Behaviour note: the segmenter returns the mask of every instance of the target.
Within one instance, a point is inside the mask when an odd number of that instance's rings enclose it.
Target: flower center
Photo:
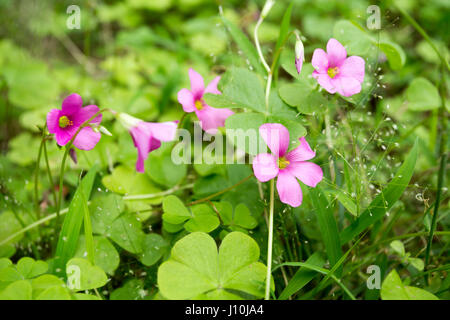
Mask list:
[[[59,118],[59,127],[62,128],[67,128],[65,127],[69,126],[73,125],[73,121],[71,121],[67,116],[63,116]]]
[[[198,110],[202,110],[204,106],[203,101],[200,99],[195,101],[195,106],[197,109]]]
[[[333,67],[335,68],[328,68],[327,72],[330,78],[334,78],[338,73],[339,72],[339,68],[337,67]]]
[[[279,169],[285,169],[290,163],[285,157],[281,157],[278,159],[278,163]]]

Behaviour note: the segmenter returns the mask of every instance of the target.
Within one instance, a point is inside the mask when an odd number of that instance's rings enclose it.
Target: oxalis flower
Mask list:
[[[277,181],[276,185],[281,202],[285,203],[293,207],[297,207],[301,205],[302,201],[302,192],[298,180],[311,187],[315,187],[323,178],[323,172],[320,166],[314,163],[305,161],[315,157],[315,153],[310,147],[304,137],[300,138],[300,146],[287,153],[290,139],[288,130],[283,125],[274,123],[268,123],[261,126],[259,129],[260,134],[272,153],[262,153],[256,156],[253,161],[253,170],[256,177],[260,182],[265,182],[277,177]]]
[[[360,92],[365,73],[365,60],[358,56],[351,56],[347,58],[347,53],[345,48],[337,40],[332,38],[327,42],[327,52],[321,49],[316,49],[313,54],[312,60],[312,64],[315,70],[312,75],[325,90],[332,94],[337,92],[341,95],[347,97],[351,96]]]
[[[54,134],[58,145],[63,146],[67,144],[74,136],[77,131],[83,123],[95,115],[100,109],[95,105],[89,105],[82,108],[83,102],[81,96],[75,93],[73,93],[64,99],[61,110],[57,109],[52,109],[47,115],[47,126],[50,133]],[[102,119],[102,115],[100,114],[91,121],[88,126],[82,128],[73,141],[73,145],[77,148],[83,150],[92,150],[101,138],[101,134],[95,131],[92,126],[98,127]]]
[[[184,111],[188,113],[195,112],[200,122],[202,129],[207,132],[212,134],[216,133],[218,127],[224,126],[226,119],[234,113],[234,112],[226,108],[220,108],[220,109],[211,107],[204,102],[203,97],[204,93],[221,94],[217,87],[220,78],[219,76],[212,80],[205,89],[203,77],[191,68],[189,74],[191,86],[191,90],[183,88],[178,93],[178,101],[182,106]]]
[[[161,146],[161,141],[166,142],[175,140],[175,138],[178,121],[174,121],[157,123],[146,122],[140,119],[131,116],[125,113],[118,113],[118,119],[124,126],[128,130],[138,151],[138,156],[136,164],[136,170],[141,173],[144,173],[144,161],[147,159],[150,152],[157,149]]]

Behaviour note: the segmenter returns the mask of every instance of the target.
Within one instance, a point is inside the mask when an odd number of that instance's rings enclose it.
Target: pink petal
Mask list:
[[[141,125],[146,127],[150,130],[152,137],[158,140],[166,142],[171,141],[173,141],[175,138],[177,127],[177,122],[175,121],[169,121],[171,122],[156,123],[142,122],[138,125],[142,126]]]
[[[313,54],[312,61],[311,60],[312,65],[318,72],[322,73],[326,73],[329,65],[327,53],[322,49],[315,49]]]
[[[337,87],[337,92],[343,96],[348,97],[358,93],[361,91],[361,84],[356,78],[346,77],[340,76],[334,79]]]
[[[303,63],[303,60],[301,59],[295,59],[295,63],[296,69],[299,75],[301,72],[302,67]]]
[[[281,170],[278,175],[277,184],[277,188],[278,192],[281,202],[285,203],[293,207],[297,207],[301,205],[302,201],[302,192],[299,184],[295,177],[286,170]]]
[[[60,129],[59,124],[59,119],[61,115],[61,111],[58,109],[52,109],[48,112],[47,117],[47,127],[50,133],[54,134],[55,133]]]
[[[189,75],[191,84],[191,90],[195,98],[200,98],[203,94],[205,88],[204,87],[204,81],[202,76],[190,67],[189,71]]]
[[[99,141],[101,137],[101,135],[99,132],[95,132],[91,127],[84,127],[78,134],[75,139],[73,143],[73,145],[79,149],[84,150],[90,150],[94,148],[95,146]]]
[[[221,94],[217,87],[218,83],[220,80],[220,76],[218,76],[212,80],[208,85],[204,91],[205,93],[220,94]]]
[[[138,156],[136,164],[136,171],[143,173],[144,171],[144,162],[148,157],[149,153],[154,150],[159,148],[161,146],[161,142],[157,139],[152,136],[152,127],[147,125],[149,124],[142,121],[139,125],[131,129],[130,133],[133,139],[134,144],[138,152]]]
[[[329,66],[331,67],[340,66],[345,60],[347,56],[347,54],[346,50],[342,44],[338,41],[332,38],[328,41],[327,46],[327,53],[329,61]]]
[[[274,123],[267,123],[260,126],[259,130],[260,134],[267,145],[274,155],[281,157],[285,154],[288,148],[290,142],[289,131],[282,124]]]
[[[263,153],[256,156],[253,160],[253,170],[256,177],[260,182],[265,182],[270,180],[277,176],[279,169],[277,163],[278,158],[271,154]]]
[[[64,115],[70,115],[75,114],[82,108],[83,102],[81,97],[79,94],[73,93],[65,98],[62,104],[62,111]]]
[[[80,109],[78,113],[73,114],[71,119],[74,123],[75,126],[79,126],[92,117],[99,111],[99,107],[95,105],[89,105]],[[102,119],[102,114],[100,114],[94,118],[90,123],[95,124],[100,124]]]
[[[314,71],[312,75],[318,81],[319,85],[325,89],[328,92],[332,94],[336,93],[336,91],[337,89],[332,80],[326,73],[319,73],[316,71]]]
[[[225,120],[230,116],[235,113],[229,109],[225,108],[214,108],[209,106],[205,106],[200,110],[196,110],[196,114],[200,122],[202,129],[206,132],[213,134],[217,133],[217,128],[225,126]]]
[[[293,162],[288,166],[287,170],[305,184],[311,187],[315,187],[321,181],[323,177],[323,172],[320,166],[314,163],[310,162]]]
[[[352,56],[348,58],[344,61],[344,62],[339,68],[339,74],[343,77],[349,77],[354,78],[360,82],[361,83],[363,82],[365,73],[365,63],[364,59],[358,56]]]
[[[58,144],[58,145],[63,146],[67,144],[72,138],[78,129],[78,127],[72,126],[70,126],[70,127],[62,129],[61,128],[55,132],[55,138]]]
[[[304,137],[302,137],[298,140],[300,140],[300,145],[296,148],[288,153],[286,157],[289,162],[294,162],[310,160],[310,159],[314,158],[316,153],[311,149],[308,143]]]
[[[182,105],[184,111],[190,113],[188,112],[192,112],[196,110],[195,104],[195,100],[193,95],[192,92],[187,89],[183,88],[178,93],[178,99],[179,103]]]

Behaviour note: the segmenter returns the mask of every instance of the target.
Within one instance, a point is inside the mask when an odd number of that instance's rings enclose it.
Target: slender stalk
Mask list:
[[[269,219],[268,242],[267,265],[266,281],[265,300],[269,300],[270,298],[271,277],[272,261],[272,257],[273,235],[273,228],[274,206],[274,180],[273,178],[270,182],[270,196],[269,215]]]
[[[150,194],[133,195],[125,196],[124,195],[123,200],[143,200],[156,198],[172,194],[173,193],[180,190],[189,189],[191,188],[195,185],[192,183],[193,184],[189,184],[182,186],[176,186],[172,188],[162,192]]]
[[[44,142],[44,135],[43,137],[39,148],[35,171],[34,191],[34,199],[35,203],[36,217],[38,221],[40,218],[40,209],[38,196],[38,192],[39,172],[39,168]]]
[[[264,57],[259,43],[258,32],[259,28],[262,23],[264,19],[262,16],[260,16],[256,24],[254,31],[254,36],[256,48],[260,59],[264,67],[268,73],[269,75],[271,72],[271,70]]]
[[[57,197],[54,186],[54,181],[51,172],[49,163],[47,150],[46,143],[46,139],[44,139],[44,145],[43,143],[44,149],[44,159],[45,159],[48,176],[51,187],[52,192],[54,200],[55,205],[56,207],[57,201]]]

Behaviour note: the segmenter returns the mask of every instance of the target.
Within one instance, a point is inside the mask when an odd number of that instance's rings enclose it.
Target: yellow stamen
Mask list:
[[[330,78],[334,78],[338,73],[339,72],[339,68],[337,67],[333,67],[335,68],[328,68],[327,72]]]
[[[67,128],[65,127],[69,126],[73,125],[73,121],[71,121],[67,116],[63,116],[59,118],[59,127],[62,128]]]
[[[195,106],[197,109],[198,110],[202,110],[203,108],[203,104],[202,100],[196,100],[195,102]]]
[[[284,169],[291,163],[284,157],[280,157],[278,161],[279,170],[280,169]]]

